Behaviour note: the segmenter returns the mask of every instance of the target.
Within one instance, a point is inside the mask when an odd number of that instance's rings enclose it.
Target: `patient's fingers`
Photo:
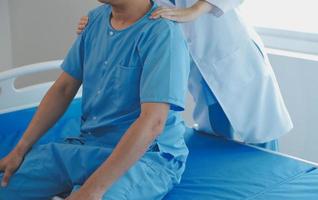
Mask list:
[[[6,187],[8,185],[10,177],[11,177],[14,171],[14,170],[7,168],[6,167],[4,174],[1,184],[2,187]]]

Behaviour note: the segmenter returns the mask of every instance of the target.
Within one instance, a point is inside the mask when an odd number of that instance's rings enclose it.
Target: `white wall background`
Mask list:
[[[281,150],[283,152],[313,161],[318,162],[318,87],[318,62],[294,58],[271,55],[270,58],[277,76],[283,96],[294,123],[294,129],[280,140]]]
[[[12,49],[13,65],[18,66],[43,61],[63,58],[76,35],[75,33],[75,29],[80,17],[98,4],[96,0],[29,0],[25,1],[17,0],[10,0],[9,3],[11,26],[12,40]]]
[[[55,0],[50,1],[30,0],[26,1],[16,0],[0,0],[0,71],[5,68],[1,66],[18,66],[50,60],[63,58],[67,52],[75,37],[75,29],[79,18],[89,10],[97,5],[97,1],[73,0]],[[284,97],[294,122],[295,127],[292,132],[281,139],[281,149],[284,153],[288,153],[302,158],[318,162],[318,134],[316,134],[318,123],[318,77],[318,63],[316,62],[280,56],[271,55],[270,58],[277,76]],[[30,82],[54,79],[58,73],[43,74],[36,78],[27,78],[21,81],[20,85],[30,84]],[[189,125],[193,123],[191,115],[193,104],[191,97],[188,95],[188,109],[184,114]]]
[[[11,38],[10,20],[9,11],[9,0],[0,0],[0,71],[3,71],[10,68],[12,65],[12,57]]]
[[[7,2],[7,7],[2,9],[10,16],[10,28],[4,28],[11,32],[11,39],[12,51],[10,49],[12,61],[9,66],[15,67],[40,62],[64,58],[70,46],[73,42],[76,36],[76,27],[80,17],[84,15],[90,10],[100,4],[95,0],[91,1],[83,0],[29,0],[25,1],[17,0],[4,0]],[[49,73],[42,73],[35,79],[32,77],[25,77],[18,79],[16,83],[17,87],[42,82],[49,79],[55,79],[58,75],[60,71],[54,71]]]

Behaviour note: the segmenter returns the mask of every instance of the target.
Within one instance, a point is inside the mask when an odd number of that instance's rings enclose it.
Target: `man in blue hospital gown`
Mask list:
[[[189,70],[189,54],[179,26],[168,20],[150,20],[149,16],[157,6],[149,0],[109,0],[89,14],[95,18],[89,22],[87,29],[77,39],[61,66],[64,71],[42,100],[37,112],[21,140],[12,152],[0,162],[1,179],[0,200],[42,200],[49,199],[56,195],[68,193],[73,190],[72,194],[68,196],[67,200],[90,200],[105,199],[110,200],[133,199],[161,199],[179,181],[184,170],[188,151],[183,138],[185,127],[179,111],[183,110]],[[77,138],[66,138],[64,142],[35,146],[36,142],[62,115],[82,84],[83,85],[81,132]]]

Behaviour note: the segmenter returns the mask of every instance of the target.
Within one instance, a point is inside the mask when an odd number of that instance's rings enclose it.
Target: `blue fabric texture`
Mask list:
[[[90,21],[85,30],[76,40],[62,64],[62,68],[66,73],[83,82],[81,129],[82,135],[92,135],[98,137],[99,141],[105,142],[110,141],[114,147],[121,137],[129,127],[140,115],[142,103],[166,103],[170,105],[170,110],[165,128],[162,134],[157,138],[155,142],[163,152],[170,153],[180,160],[185,161],[188,152],[183,140],[183,135],[185,131],[185,127],[179,111],[184,110],[185,99],[189,70],[189,54],[185,40],[182,34],[181,27],[175,23],[164,19],[156,20],[149,19],[150,13],[158,7],[154,3],[152,8],[147,14],[132,25],[122,30],[115,30],[110,23],[111,7],[105,4],[90,12]]]
[[[183,175],[181,183],[175,187],[165,198],[165,200],[191,200],[195,199],[206,200],[224,199],[225,200],[277,200],[286,199],[297,200],[301,199],[312,200],[318,199],[318,192],[317,188],[318,180],[318,171],[317,167],[310,164],[272,153],[267,152],[248,146],[247,146],[207,134],[198,133],[188,129],[186,136],[186,142],[190,152],[187,162],[186,169]]]
[[[72,102],[65,114],[58,122],[33,148],[26,156],[23,163],[10,181],[10,185],[6,188],[0,188],[0,200],[38,200],[49,199],[56,195],[62,194],[67,196],[71,191],[76,191],[85,181],[103,162],[111,153],[114,147],[110,144],[106,144],[92,136],[88,135],[78,136],[80,122],[81,106],[81,99],[77,99]],[[160,152],[158,146],[152,145],[143,157],[105,193],[104,199],[118,200],[133,199],[162,199],[173,186],[180,182],[181,176],[185,167],[185,163],[174,158],[171,154]],[[10,152],[22,135],[35,112],[36,108],[27,109],[0,115],[0,124],[1,130],[0,135],[1,159]],[[0,173],[0,181],[4,175]]]
[[[13,112],[0,115],[0,158],[2,158],[10,152],[20,139],[23,133],[26,129],[32,118],[37,108],[29,108],[27,109],[21,110]],[[36,145],[46,144],[48,141],[53,142],[58,142],[63,141],[63,138],[70,137],[78,137],[80,130],[80,125],[81,102],[81,98],[73,100],[66,113],[62,117],[40,140]]]
[[[190,152],[188,158],[185,171],[180,184],[176,186],[164,198],[164,200],[182,200],[203,199],[201,200],[228,199],[234,200],[245,199],[255,200],[264,199],[277,200],[286,199],[297,200],[301,199],[310,200],[314,200],[318,199],[318,193],[317,189],[318,181],[318,168],[310,164],[282,156],[267,152],[210,135],[206,135],[196,132],[191,129],[187,129],[186,138],[186,142]],[[35,111],[35,108],[23,110],[0,115],[0,158],[3,158],[13,147],[25,129]],[[82,149],[82,144],[76,135],[80,122],[81,104],[80,99],[76,99],[72,104],[64,116],[47,134],[39,143],[44,144],[54,141],[62,141],[57,138],[69,136],[77,138],[67,142]],[[93,156],[104,155],[93,152],[100,147],[93,146],[86,139],[86,145],[91,146],[84,152],[91,152]],[[44,165],[33,165],[34,169],[34,173],[39,173]],[[107,155],[108,150],[105,148],[100,151]],[[43,148],[38,144],[36,149]],[[86,154],[79,154],[84,157],[90,154]],[[0,195],[1,200],[7,199]],[[66,187],[72,189],[71,184]],[[169,161],[169,156],[164,157]],[[160,160],[163,157],[160,153]],[[37,187],[36,192],[40,191]],[[60,145],[61,142],[56,142]],[[179,166],[171,165],[175,167]]]
[[[64,143],[51,143],[37,146],[31,150],[25,158],[23,163],[11,179],[9,186],[5,188],[0,188],[0,200],[39,200],[50,199],[59,194],[67,194],[84,184],[86,179],[98,168],[111,153],[113,149],[98,145],[94,141],[83,138],[67,138]],[[146,199],[161,199],[171,190],[174,185],[180,182],[181,175],[184,170],[184,163],[173,159],[169,159],[163,154],[159,152],[155,149],[151,149],[124,174],[119,180],[114,183],[108,191],[104,194],[103,199],[107,200]],[[0,179],[2,178],[2,174],[0,174]]]

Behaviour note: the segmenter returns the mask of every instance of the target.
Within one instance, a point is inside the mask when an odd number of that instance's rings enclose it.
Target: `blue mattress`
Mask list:
[[[253,199],[280,200],[284,199],[293,200],[318,200],[318,169],[313,165],[277,154],[264,151],[220,138],[196,132],[189,128],[186,134],[186,139],[190,152],[185,173],[180,185],[176,186],[165,198],[165,200],[213,200],[217,199],[232,200],[244,199],[249,200]],[[4,157],[14,146],[18,141],[31,119],[35,111],[35,108],[28,109],[0,115],[0,158]],[[45,137],[40,140],[38,144],[42,144],[51,141],[57,141],[66,136],[76,136],[79,132],[80,108],[81,101],[78,99],[73,101],[67,112],[57,124],[49,130]]]

